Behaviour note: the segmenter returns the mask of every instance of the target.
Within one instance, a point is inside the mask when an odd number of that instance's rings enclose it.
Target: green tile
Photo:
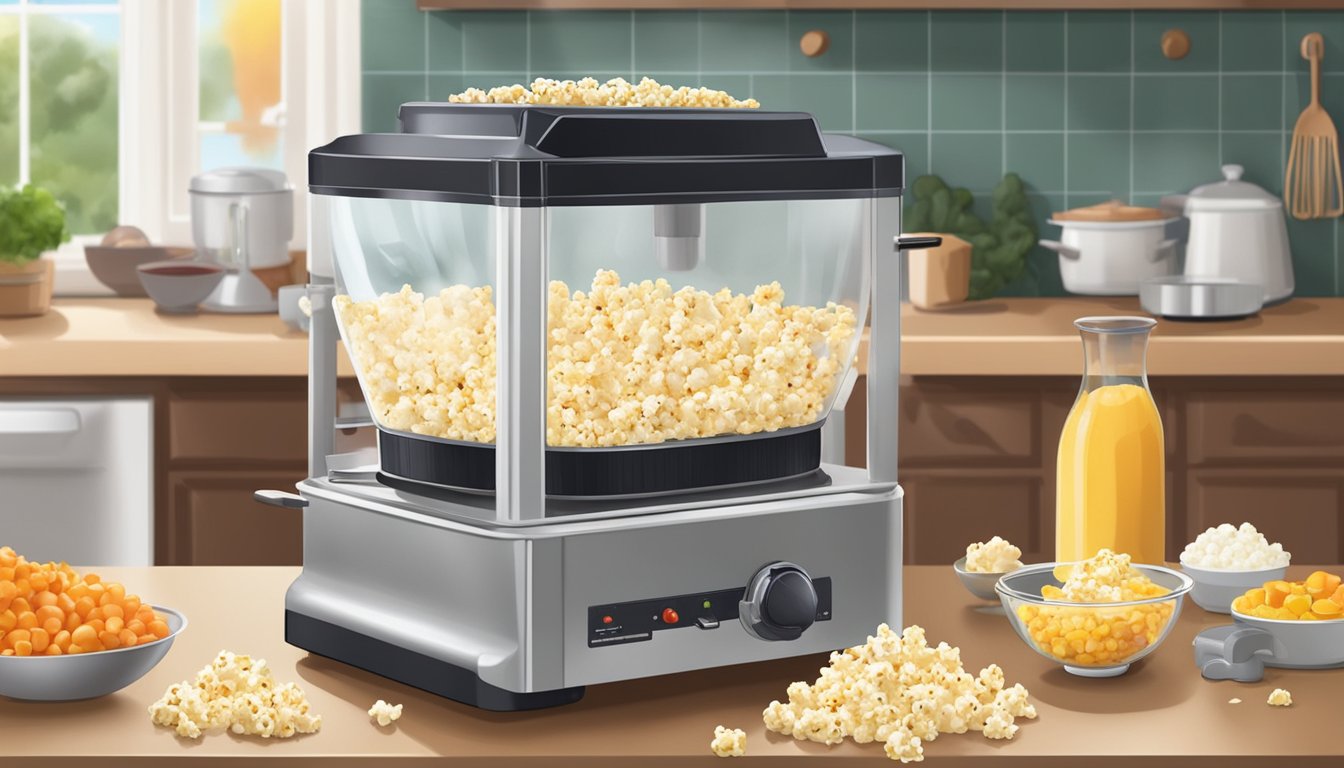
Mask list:
[[[521,12],[496,12],[472,11],[461,13],[461,24],[464,59],[463,69],[469,71],[524,71],[527,65],[527,27],[526,14]]]
[[[1061,133],[1022,133],[1005,135],[1006,148],[1005,163],[1007,170],[1018,173],[1030,190],[1056,192],[1066,189],[1064,170],[1064,153],[1065,135]]]
[[[931,16],[931,65],[934,72],[957,71],[999,71],[1003,66],[1003,12],[966,11],[962,12],[934,12]]]
[[[1005,79],[1005,127],[1010,130],[1062,130],[1064,126],[1064,88],[1065,80],[1064,75],[1008,74]]]
[[[425,13],[428,30],[427,68],[431,71],[450,72],[461,72],[464,63],[462,30],[463,14],[437,12]]]
[[[667,83],[679,87],[683,85],[697,87],[705,87],[724,91],[738,99],[752,98],[752,79],[750,75],[723,74],[705,74],[699,77],[691,75],[680,77],[674,82]],[[662,82],[669,82],[660,78],[655,78]]]
[[[928,70],[929,50],[928,42],[929,28],[929,13],[925,11],[856,11],[855,62],[859,71],[924,71]]]
[[[786,68],[789,42],[787,38],[786,13],[777,11],[703,11],[701,15],[700,66],[703,71],[779,72]]]
[[[1057,12],[1012,12],[1006,14],[1006,50],[1005,61],[1008,71],[1027,71],[1050,72],[1063,71],[1065,63],[1065,14]]]
[[[466,88],[464,75],[458,73],[430,73],[428,77],[428,90],[427,99],[433,101],[446,102],[450,95],[462,92]]]
[[[800,110],[813,114],[824,131],[852,132],[853,107],[851,75],[845,74],[795,74],[791,75],[753,75],[753,97],[760,101],[764,108],[774,110]]]
[[[1128,198],[1130,190],[1130,135],[1126,132],[1105,132],[1099,133],[1068,134],[1067,139],[1067,190],[1102,193],[1111,197]]]
[[[1267,11],[1259,12],[1222,13],[1222,70],[1227,71],[1244,71],[1277,72],[1283,69],[1284,42],[1283,35],[1274,32],[1282,27],[1283,13]]]
[[[1332,220],[1298,220],[1289,216],[1288,221],[1288,231],[1294,271],[1295,285],[1294,295],[1311,297],[1332,296],[1336,294],[1336,275],[1335,232],[1336,222]]]
[[[854,68],[854,25],[855,19],[853,11],[791,11],[788,15],[788,66],[790,70],[803,72],[850,71]],[[822,30],[828,35],[830,41],[827,50],[821,55],[814,57],[805,56],[798,45],[803,34],[813,29]]]
[[[1067,55],[1068,67],[1071,72],[1129,72],[1131,67],[1130,32],[1131,14],[1127,12],[1095,11],[1069,12],[1067,22]]]
[[[1134,84],[1134,127],[1139,130],[1190,129],[1217,129],[1219,120],[1218,101],[1218,81],[1216,77],[1199,75],[1136,76]],[[1264,111],[1272,112],[1272,108]]]
[[[1067,204],[1064,209],[1070,209],[1094,206],[1117,198],[1113,193],[1103,192],[1069,192],[1067,196]],[[1059,229],[1054,227],[1052,230],[1054,234],[1059,234]]]
[[[361,67],[365,72],[422,70],[426,67],[425,48],[425,34],[426,14],[416,9],[414,3],[391,0],[365,0],[360,8],[361,40]]]
[[[1221,138],[1222,152],[1220,164],[1239,164],[1245,168],[1243,179],[1259,185],[1275,195],[1282,195],[1284,175],[1284,146],[1282,132],[1275,131],[1266,133],[1223,134]]]
[[[636,76],[642,76],[650,72],[660,70],[668,71],[697,70],[699,65],[699,32],[698,13],[694,11],[643,11],[634,13],[634,44]]]
[[[535,11],[530,13],[530,68],[533,72],[544,73],[550,71],[613,71],[630,76],[632,53],[631,41],[632,31],[631,13],[627,11]]]
[[[1069,74],[1067,88],[1067,125],[1070,130],[1128,130],[1130,126],[1130,77],[1111,75],[1077,75]]]
[[[362,131],[367,132],[393,132],[398,130],[398,110],[401,104],[411,101],[421,101],[426,99],[425,76],[417,74],[375,74],[362,75]]]
[[[1344,72],[1344,13],[1337,11],[1324,12],[1287,12],[1284,16],[1284,50],[1286,70],[1306,72],[1310,64],[1301,55],[1301,40],[1308,32],[1320,32],[1324,38],[1325,50],[1321,66],[1323,72]]]
[[[1221,129],[1226,130],[1280,130],[1283,122],[1281,111],[1272,106],[1281,102],[1282,77],[1278,75],[1234,75],[1226,74],[1221,77]]]
[[[856,105],[858,130],[887,130],[922,131],[928,129],[928,76],[921,74],[857,74],[856,79],[856,92],[861,95]]]
[[[862,132],[855,133],[857,137],[893,148],[903,152],[905,163],[905,177],[907,187],[913,184],[914,180],[928,172],[928,134],[923,132],[874,134]]]
[[[1186,192],[1200,184],[1207,183],[1219,177],[1219,168],[1216,133],[1144,133],[1134,135],[1134,188],[1136,192],[1169,194]]]
[[[1001,180],[1002,156],[1002,140],[999,134],[936,134],[932,135],[932,150],[929,169],[952,187],[965,187],[976,192],[988,192]]]
[[[1299,117],[1310,101],[1311,95],[1309,75],[1302,73],[1283,76],[1283,93],[1284,130],[1292,131]],[[1331,117],[1337,128],[1344,124],[1344,74],[1336,73],[1323,74],[1321,79],[1320,96],[1322,106]]]
[[[1134,14],[1134,70],[1140,72],[1217,72],[1219,67],[1218,14],[1207,12],[1177,12],[1141,11]],[[1190,51],[1186,57],[1176,60],[1167,59],[1162,53],[1160,41],[1163,34],[1167,29],[1183,29],[1190,38]]]
[[[996,75],[970,75],[934,74],[931,79],[932,111],[932,126],[934,130],[996,130],[1002,128],[1003,108],[1002,76]]]

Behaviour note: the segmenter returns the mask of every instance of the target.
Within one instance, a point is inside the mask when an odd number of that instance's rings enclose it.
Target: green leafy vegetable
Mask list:
[[[23,264],[39,258],[44,251],[51,250],[71,238],[66,226],[65,210],[49,191],[29,184],[20,189],[0,189],[0,261]]]
[[[1026,267],[1026,256],[1037,241],[1035,224],[1022,180],[1015,173],[1008,173],[994,189],[992,195],[992,217],[988,226],[971,211],[974,196],[965,188],[949,188],[941,178],[931,175],[918,177],[912,186],[914,204],[907,209],[905,229],[912,232],[932,232],[955,235],[973,245],[969,298],[974,299],[989,299],[1006,285],[1021,276]]]

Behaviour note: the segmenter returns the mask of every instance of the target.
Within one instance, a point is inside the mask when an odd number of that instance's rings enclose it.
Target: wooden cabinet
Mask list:
[[[208,471],[177,471],[170,474],[169,517],[166,528],[170,562],[197,565],[292,565],[302,563],[302,511],[263,505],[253,501],[253,491],[263,488],[289,489],[306,475],[299,470]]]
[[[1175,561],[1185,544],[1211,525],[1249,521],[1292,552],[1296,563],[1344,563],[1344,379],[1335,377],[1156,378],[1149,381],[1163,421],[1166,453],[1167,559]],[[1029,561],[1053,559],[1055,465],[1058,439],[1079,383],[1072,377],[912,377],[901,386],[900,479],[906,491],[906,563],[945,564],[959,557],[968,543],[999,534],[1020,545]],[[846,410],[847,463],[862,466],[866,411],[860,385]]]

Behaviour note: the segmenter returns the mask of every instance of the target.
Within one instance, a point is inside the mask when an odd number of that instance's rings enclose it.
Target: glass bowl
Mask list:
[[[1155,583],[1169,590],[1168,594],[1135,600],[1105,603],[1078,603],[1044,598],[1041,594],[1041,587],[1062,585],[1055,575],[1055,567],[1073,565],[1068,563],[1046,563],[1024,567],[1000,578],[995,587],[1011,625],[1024,642],[1045,658],[1062,665],[1068,673],[1086,677],[1111,677],[1124,674],[1134,662],[1153,652],[1174,626],[1179,615],[1184,596],[1192,587],[1193,581],[1184,574],[1164,567],[1148,565],[1133,566]]]

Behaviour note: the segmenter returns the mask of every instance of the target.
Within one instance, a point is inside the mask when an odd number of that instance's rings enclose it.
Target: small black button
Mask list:
[[[719,627],[719,621],[712,617],[699,617],[696,621],[696,626],[701,629],[715,629]]]

